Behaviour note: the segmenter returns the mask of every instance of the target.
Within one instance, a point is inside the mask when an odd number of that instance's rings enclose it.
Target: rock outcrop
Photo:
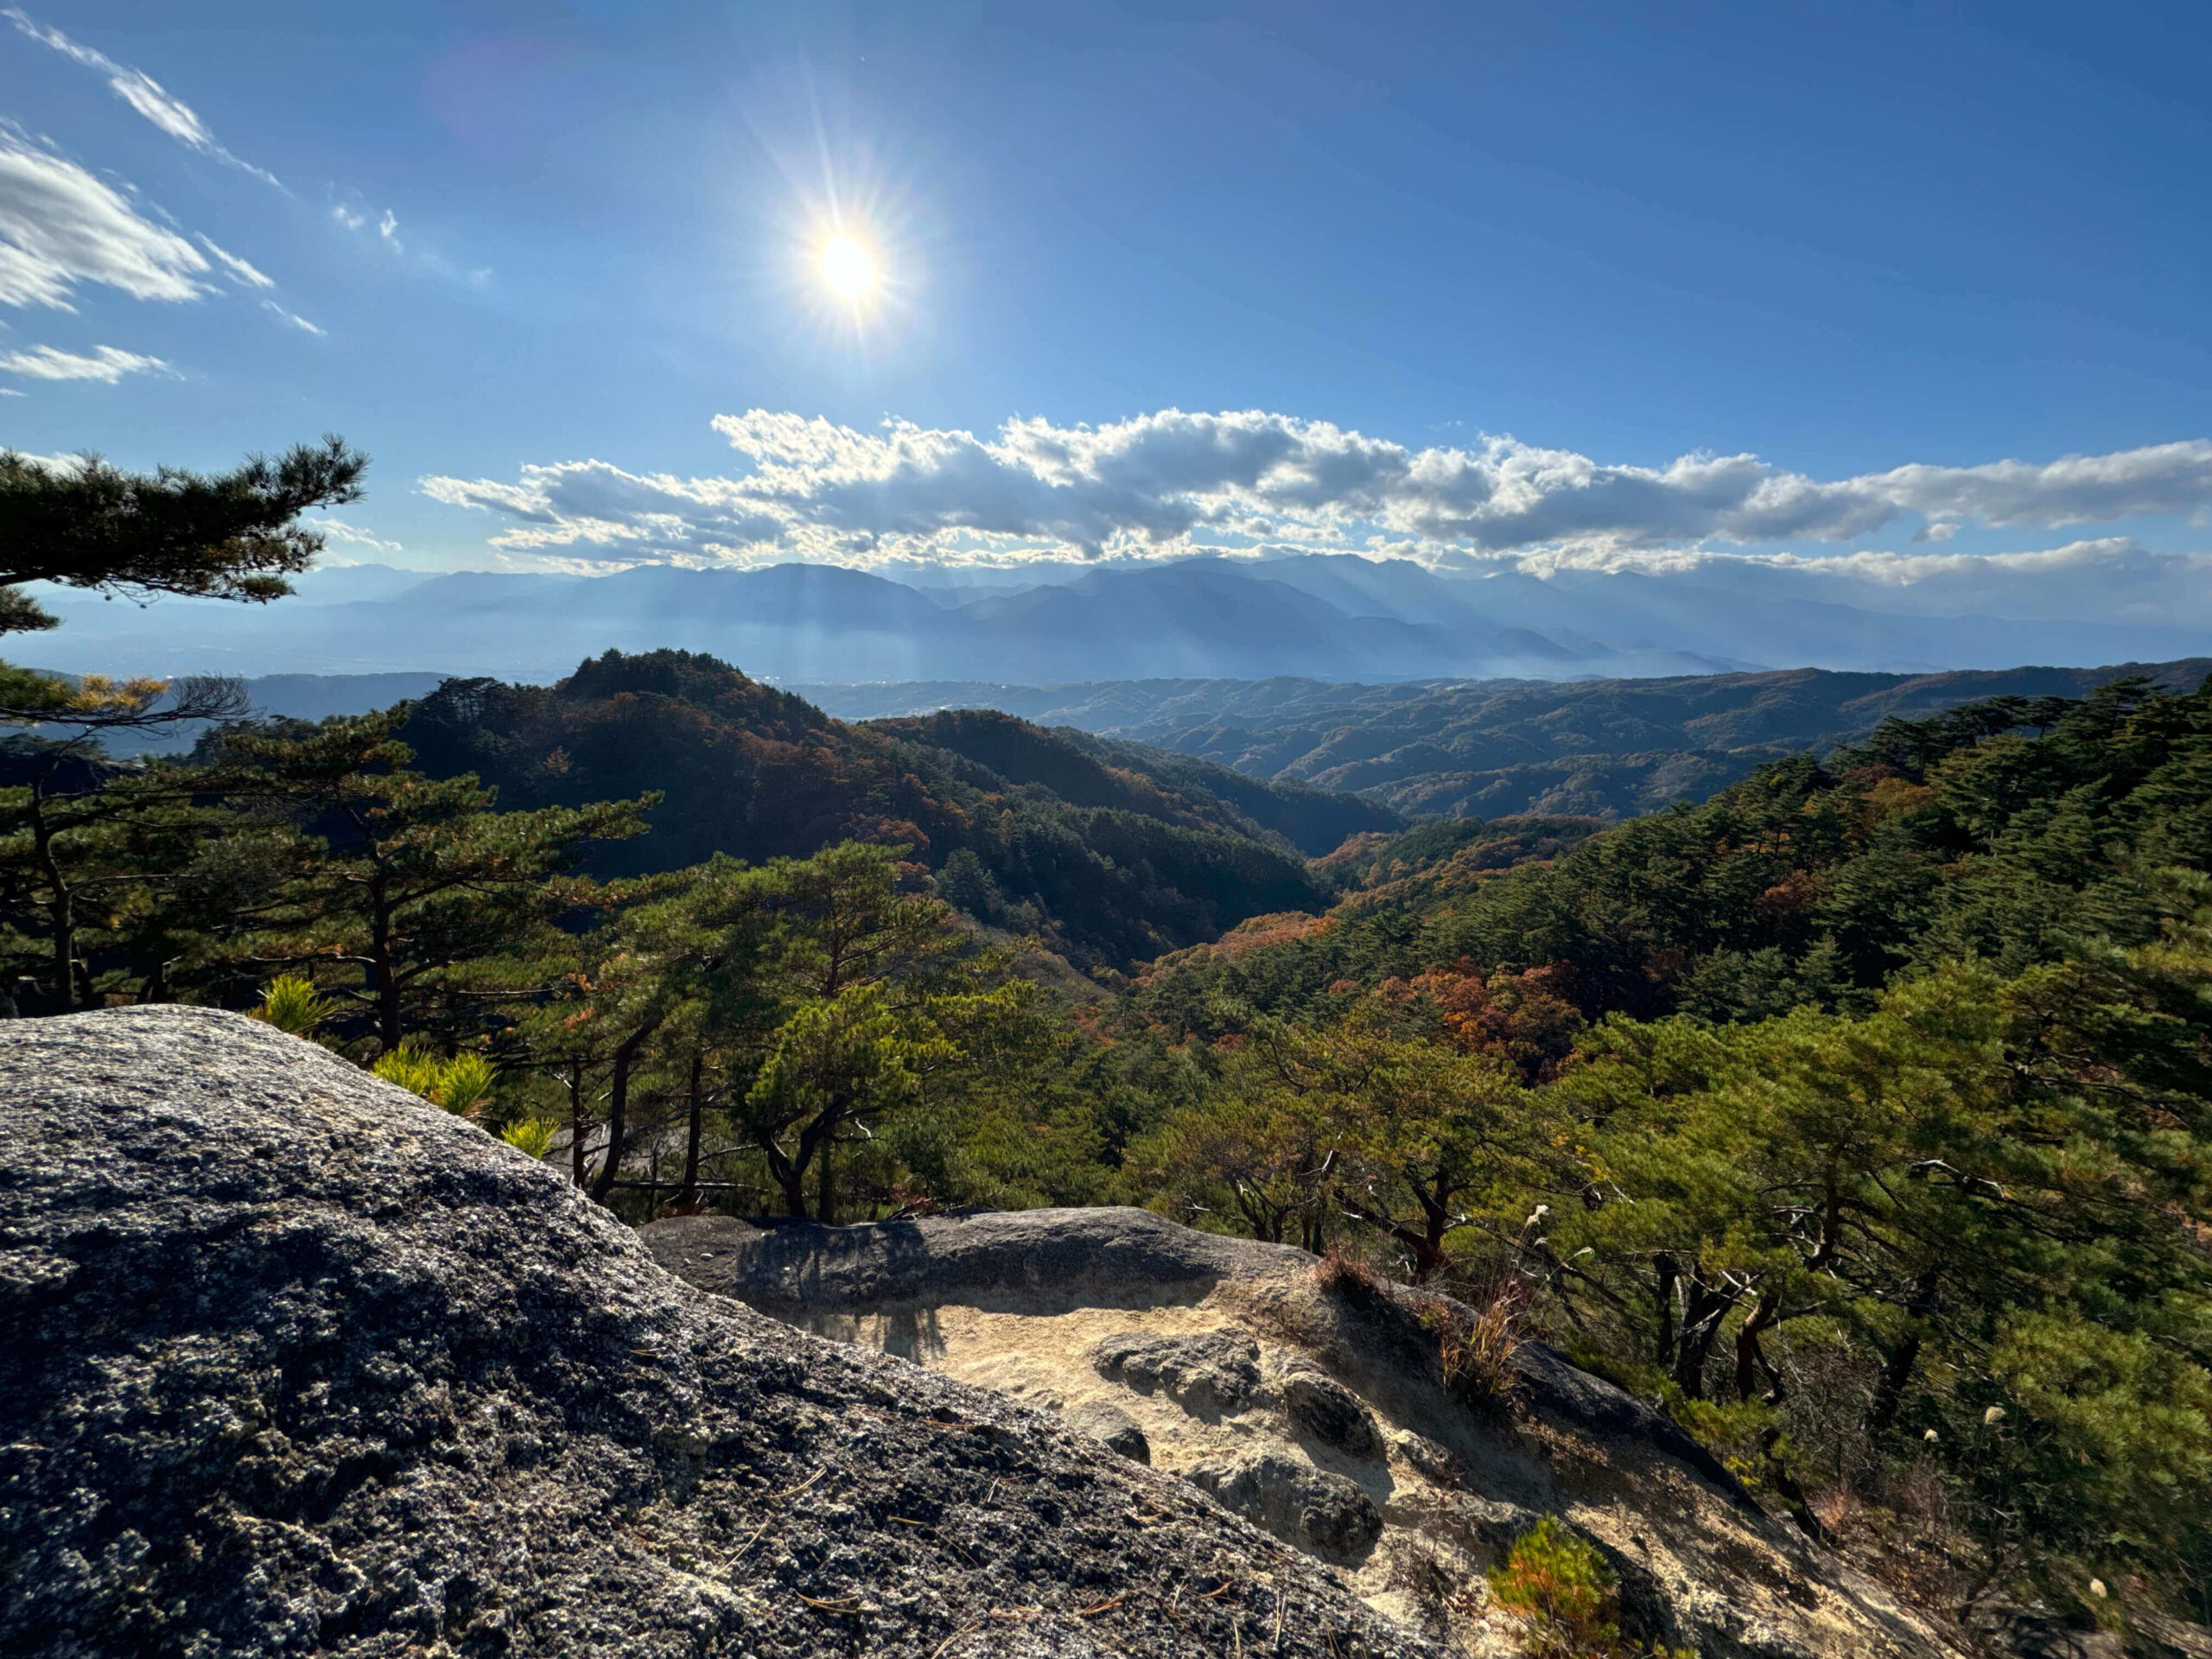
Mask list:
[[[1484,1569],[1544,1513],[1559,1515],[1599,1545],[1619,1576],[1630,1635],[1719,1659],[1931,1659],[1954,1652],[1937,1631],[1756,1503],[1727,1471],[1662,1414],[1534,1343],[1515,1354],[1511,1410],[1478,1409],[1445,1384],[1433,1344],[1394,1299],[1331,1291],[1303,1251],[1196,1233],[1140,1210],[1033,1211],[840,1228],[690,1217],[652,1224],[643,1235],[660,1262],[693,1283],[830,1337],[910,1357],[957,1377],[1061,1413],[1072,1427],[1135,1428],[1154,1467],[1178,1475],[1315,1559],[1331,1563],[1378,1609],[1471,1654],[1512,1653],[1511,1631],[1487,1612]]]
[[[66,1658],[279,1656],[893,1656],[1253,1654],[1421,1656],[1441,1650],[1361,1602],[1329,1568],[1229,1514],[1211,1498],[1001,1394],[857,1348],[820,1341],[664,1273],[629,1230],[581,1198],[558,1173],[312,1046],[222,1013],[158,1007],[8,1024],[0,1052],[0,1652]],[[1113,1282],[1162,1242],[1138,1232],[1125,1250],[1085,1240],[1065,1282]],[[893,1233],[867,1282],[889,1291],[918,1282]],[[1033,1234],[1017,1255],[1050,1276],[1053,1247]]]

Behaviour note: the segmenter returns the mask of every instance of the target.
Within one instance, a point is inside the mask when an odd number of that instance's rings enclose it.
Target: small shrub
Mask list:
[[[450,1112],[469,1115],[488,1097],[496,1077],[495,1069],[481,1054],[466,1052],[444,1064],[431,1097]]]
[[[528,1118],[518,1121],[502,1132],[501,1140],[534,1159],[543,1159],[551,1147],[556,1131],[553,1124],[543,1119]]]
[[[1505,1560],[1491,1570],[1490,1584],[1493,1602],[1520,1621],[1523,1651],[1534,1659],[1607,1659],[1620,1652],[1618,1584],[1593,1545],[1548,1516],[1515,1542]]]
[[[1332,1247],[1313,1270],[1317,1285],[1339,1304],[1360,1314],[1403,1347],[1409,1360],[1433,1354],[1448,1389],[1463,1405],[1487,1415],[1509,1413],[1522,1386],[1511,1362],[1518,1347],[1525,1296],[1518,1281],[1507,1281],[1494,1287],[1471,1311],[1433,1293],[1398,1290],[1363,1260]]]
[[[418,1039],[409,1039],[398,1048],[378,1058],[370,1068],[373,1075],[410,1090],[458,1115],[472,1114],[488,1096],[497,1077],[494,1067],[481,1055],[467,1052],[449,1059],[442,1057]]]
[[[416,1039],[409,1039],[398,1048],[380,1055],[369,1069],[374,1076],[429,1099],[435,1087],[442,1067],[441,1058],[425,1044]]]
[[[1696,1659],[1689,1651],[1645,1646],[1621,1636],[1618,1583],[1595,1545],[1548,1515],[1517,1540],[1508,1554],[1488,1575],[1492,1603],[1517,1621],[1522,1652],[1535,1659]]]
[[[304,976],[281,976],[264,988],[263,1002],[249,1015],[294,1036],[308,1037],[316,1027],[335,1012],[336,1003],[320,995],[314,982]]]

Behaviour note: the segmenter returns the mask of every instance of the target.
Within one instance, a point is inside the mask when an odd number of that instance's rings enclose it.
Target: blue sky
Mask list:
[[[1928,582],[1980,608],[2206,609],[2212,480],[2209,13],[2190,5],[484,5],[28,4],[0,28],[0,442],[207,466],[336,429],[376,457],[345,555],[435,566],[1161,556],[1204,546],[1364,548],[1445,561],[1610,563],[1807,556],[1832,579],[1892,591]],[[840,214],[875,253],[882,283],[857,309],[826,294],[815,255]]]

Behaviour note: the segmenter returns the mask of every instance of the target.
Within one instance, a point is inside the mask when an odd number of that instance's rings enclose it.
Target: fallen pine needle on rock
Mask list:
[[[772,1524],[773,1517],[765,1521],[738,1550],[727,1558],[723,1564],[725,1569],[733,1566],[752,1549]]]
[[[818,1469],[804,1482],[783,1492],[771,1495],[776,1501],[784,1501],[799,1495],[810,1488],[823,1478],[827,1471],[826,1466]]]

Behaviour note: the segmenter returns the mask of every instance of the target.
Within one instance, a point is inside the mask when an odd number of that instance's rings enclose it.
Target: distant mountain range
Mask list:
[[[506,680],[550,683],[601,650],[679,647],[708,652],[774,683],[944,680],[1035,684],[1165,677],[1262,679],[1286,675],[1375,684],[1450,677],[1552,681],[1695,674],[1777,665],[1900,672],[2034,663],[2171,659],[2212,649],[2212,636],[2188,628],[1890,613],[1802,596],[1786,582],[1580,572],[1558,577],[1440,573],[1404,560],[1303,556],[1040,570],[1052,579],[1023,588],[898,581],[839,567],[789,564],[751,572],[641,567],[604,577],[467,573],[435,576],[368,566],[312,572],[297,597],[261,607],[180,600],[140,607],[60,590],[41,595],[66,626],[30,643],[35,661],[69,671],[270,675],[377,673],[493,674]]]
[[[1251,776],[1349,792],[1412,817],[1486,817],[1531,813],[1623,817],[1712,794],[1767,760],[1808,751],[1825,752],[1892,718],[1917,718],[1993,696],[2081,696],[2096,685],[2138,674],[2168,690],[2194,690],[2212,670],[2212,657],[2158,664],[1904,675],[1806,671],[1561,683],[1448,681],[1370,686],[1312,679],[1138,681],[1031,687],[956,683],[793,687],[825,711],[849,720],[880,720],[957,707],[992,707],[1045,727],[1066,727],[1199,757]]]

